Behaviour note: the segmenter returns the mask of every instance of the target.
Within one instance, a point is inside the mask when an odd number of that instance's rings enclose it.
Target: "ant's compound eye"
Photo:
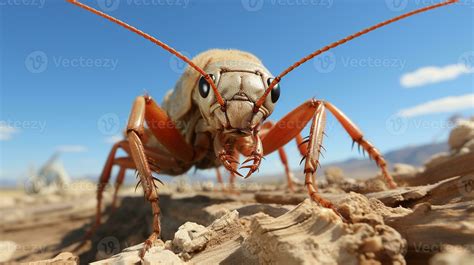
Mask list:
[[[199,92],[202,97],[205,98],[208,96],[211,88],[210,84],[209,84],[204,76],[202,76],[199,81]],[[209,77],[214,81],[215,81],[215,77],[211,74],[209,74]]]
[[[273,103],[277,102],[280,96],[280,85],[278,82],[273,88],[271,92],[271,99]],[[267,83],[269,85],[271,84],[274,79],[272,78],[268,78]]]

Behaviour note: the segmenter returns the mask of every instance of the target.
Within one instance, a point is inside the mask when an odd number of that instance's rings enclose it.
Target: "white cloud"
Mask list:
[[[420,68],[413,72],[407,73],[402,76],[400,82],[403,87],[409,88],[421,86],[429,84],[437,83],[450,80],[453,80],[464,74],[468,74],[474,72],[473,70],[468,68],[465,64],[454,64],[441,67],[431,66]]]
[[[406,117],[411,117],[435,113],[440,113],[458,111],[463,109],[474,108],[474,93],[460,96],[452,96],[439,99],[431,101],[409,108],[400,110],[398,113],[399,116]]]
[[[123,136],[121,135],[112,135],[114,136],[107,137],[105,140],[106,143],[113,144],[119,141],[123,140]]]
[[[87,151],[87,148],[85,146],[79,145],[62,145],[56,147],[56,151],[66,153],[74,153],[83,152]]]
[[[2,121],[0,121],[0,141],[7,141],[11,139],[13,134],[18,132],[18,130]]]

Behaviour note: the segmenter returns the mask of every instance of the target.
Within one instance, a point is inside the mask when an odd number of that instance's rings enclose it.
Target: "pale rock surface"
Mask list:
[[[207,242],[206,237],[202,237],[202,235],[208,234],[209,230],[205,227],[201,225],[197,224],[193,222],[187,222],[180,226],[178,230],[175,234],[173,241],[173,245],[178,251],[182,252],[186,252],[190,253],[203,248]]]
[[[452,150],[459,150],[463,145],[469,141],[469,140],[474,139],[474,122],[470,120],[462,120],[457,123],[457,125],[455,128],[451,130],[451,132],[449,136],[448,142]]]
[[[406,247],[406,241],[393,229],[383,224],[383,219],[375,214],[369,218],[371,222],[350,224],[344,223],[338,215],[332,210],[318,206],[309,200],[305,200],[293,210],[277,218],[273,218],[262,214],[252,220],[250,234],[242,246],[249,257],[256,256],[261,264],[367,264],[385,263],[390,264],[406,264],[402,254]],[[358,214],[352,212],[352,208],[348,206],[348,212],[350,216]]]
[[[171,251],[165,248],[165,244],[160,240],[158,240],[151,249],[148,250],[142,260],[140,257],[140,253],[143,248],[143,243],[122,250],[122,252],[107,259],[105,259],[91,263],[93,265],[110,265],[119,264],[128,265],[143,264],[147,265],[158,264],[165,264],[178,265],[185,264],[178,256]]]
[[[450,155],[446,152],[441,152],[430,157],[424,164],[425,167],[428,168],[433,168],[450,159]]]
[[[15,242],[11,241],[0,241],[0,263],[9,261],[13,256],[18,246]]]
[[[397,163],[393,165],[393,174],[396,175],[412,175],[417,173],[418,171],[418,169],[412,165],[400,163]]]
[[[472,139],[471,139],[464,144],[463,147],[463,148],[467,148],[468,149],[472,152],[474,152],[474,138]]]
[[[458,246],[446,245],[443,250],[443,251],[433,256],[430,261],[430,265],[474,265],[474,256],[473,249],[470,251],[464,248]],[[472,248],[474,245],[471,245]]]
[[[22,263],[20,264],[35,265],[74,265],[79,264],[79,258],[71,253],[69,252],[63,252],[58,255],[52,259],[45,260],[32,262]]]

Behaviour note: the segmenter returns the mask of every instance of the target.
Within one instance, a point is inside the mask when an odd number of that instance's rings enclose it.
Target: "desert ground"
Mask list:
[[[296,191],[290,191],[285,184],[265,184],[240,182],[233,187],[220,185],[209,182],[191,183],[184,181],[159,185],[161,213],[162,237],[140,260],[139,253],[143,242],[151,232],[151,207],[143,198],[140,188],[124,187],[119,194],[119,205],[114,210],[110,205],[113,192],[113,184],[106,188],[103,223],[82,248],[77,249],[94,218],[96,204],[95,183],[85,181],[76,181],[56,191],[31,195],[19,190],[1,190],[0,211],[0,264],[26,263],[31,264],[194,264],[429,264],[433,265],[460,264],[474,264],[474,120],[463,120],[452,130],[448,140],[450,151],[433,156],[421,168],[403,164],[391,165],[394,178],[400,184],[397,189],[388,189],[379,175],[362,180],[347,178],[342,170],[332,167],[319,174],[319,193],[334,204],[337,212],[324,208],[309,200],[306,190],[301,183],[296,185]]]

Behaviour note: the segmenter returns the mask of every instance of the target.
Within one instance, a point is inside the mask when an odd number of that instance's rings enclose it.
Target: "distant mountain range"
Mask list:
[[[421,166],[433,155],[437,153],[448,151],[449,147],[446,142],[440,143],[427,144],[416,146],[410,146],[387,152],[384,156],[390,167],[397,163],[402,163],[417,166]],[[343,169],[346,175],[351,177],[358,178],[367,177],[376,174],[378,170],[374,162],[367,159],[349,159],[346,160],[329,164],[323,165],[321,173],[326,168],[333,166]]]
[[[399,149],[387,152],[384,156],[389,166],[390,170],[394,164],[399,163],[409,164],[415,166],[421,166],[433,155],[442,152],[448,151],[449,147],[447,143],[443,142],[444,143],[438,143],[426,144],[415,146],[409,146]],[[366,156],[366,158],[353,158],[328,164],[322,164],[322,168],[318,170],[318,175],[322,176],[326,168],[333,167],[338,167],[342,169],[347,177],[356,178],[366,178],[375,176],[379,171],[374,162],[369,160]],[[272,175],[259,176],[252,179],[253,181],[266,182],[285,182],[285,178],[283,173],[276,175],[272,174]],[[294,167],[293,172],[298,179],[303,180],[302,166],[298,167],[299,168]]]

